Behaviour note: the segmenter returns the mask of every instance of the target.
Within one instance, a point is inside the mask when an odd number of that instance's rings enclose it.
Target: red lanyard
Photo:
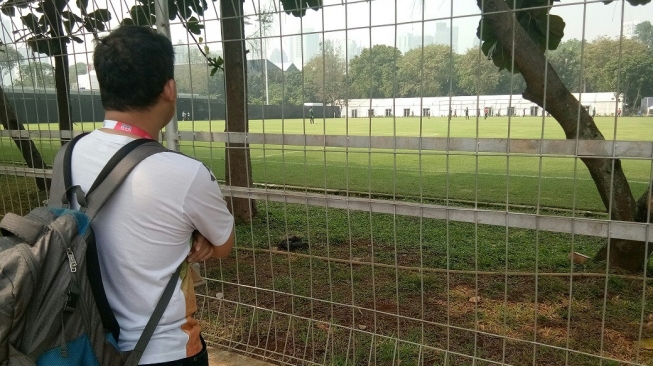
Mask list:
[[[106,128],[125,132],[147,139],[153,139],[151,135],[142,129],[122,122],[110,120],[105,120],[103,124],[103,128]]]

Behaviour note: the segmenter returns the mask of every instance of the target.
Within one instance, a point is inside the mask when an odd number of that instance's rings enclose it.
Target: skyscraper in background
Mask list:
[[[314,28],[307,28],[303,31],[303,35],[299,34],[285,37],[283,39],[284,52],[287,57],[287,62],[295,64],[300,70],[302,67],[302,63],[305,64],[321,52],[320,43],[320,35],[314,32]]]
[[[439,44],[444,45],[451,46],[453,52],[458,52],[458,27],[454,26],[453,29],[445,22],[437,22],[436,25],[435,40],[435,44]]]
[[[320,39],[319,34],[315,33],[313,28],[306,28],[303,33],[304,33],[303,38],[303,53],[304,51],[303,57],[304,63],[309,61],[316,56],[321,52],[320,43]]]
[[[358,42],[353,40],[349,40],[348,42],[347,51],[347,57],[348,61],[349,61],[358,56],[362,53],[363,48]]]
[[[634,21],[624,22],[623,25],[623,36],[627,38],[633,38],[635,35],[636,28],[638,24],[642,23],[642,21],[636,20],[632,20]]]

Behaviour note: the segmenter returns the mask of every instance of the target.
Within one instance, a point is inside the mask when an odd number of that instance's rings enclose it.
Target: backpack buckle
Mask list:
[[[64,304],[64,312],[68,313],[72,313],[76,309],[77,303],[79,299],[80,293],[80,288],[75,279],[73,279],[70,284],[67,293],[67,298]]]

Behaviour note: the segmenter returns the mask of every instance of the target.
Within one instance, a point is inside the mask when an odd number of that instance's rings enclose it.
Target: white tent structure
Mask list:
[[[481,116],[487,107],[491,115],[498,115],[537,116],[542,114],[542,108],[518,95],[485,95],[480,96],[429,97],[421,98],[394,98],[372,99],[350,99],[345,107],[347,116],[352,117],[405,117],[420,116],[424,117],[435,116],[446,116],[450,113],[459,116],[464,116],[466,108],[471,116],[475,116],[478,112]],[[615,97],[615,93],[609,92],[605,93],[573,93],[589,111],[599,115],[614,115],[618,109],[623,109],[623,102]]]

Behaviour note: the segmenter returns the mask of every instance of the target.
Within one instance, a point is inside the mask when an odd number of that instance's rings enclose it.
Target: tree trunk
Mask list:
[[[543,53],[522,27],[518,26],[512,10],[508,8],[504,0],[477,0],[479,7],[488,18],[484,26],[490,28],[502,44],[506,52],[513,55],[515,65],[524,77],[527,87],[522,96],[543,108],[555,118],[563,129],[567,139],[592,140],[605,140],[603,136],[587,111],[565,86],[555,71],[547,61]],[[619,159],[595,158],[586,157],[581,159],[588,169],[603,202],[613,220],[634,221],[636,212],[636,204]],[[609,262],[611,266],[631,271],[642,271],[648,254],[643,243],[616,239],[610,242]],[[596,260],[606,260],[608,252],[605,246],[596,256]]]
[[[59,131],[72,131],[71,110],[69,99],[69,79],[68,81],[69,65],[67,51],[67,40],[64,33],[61,14],[66,7],[67,1],[63,0],[49,0],[43,3],[44,12],[50,25],[50,35],[55,46],[53,49],[58,51],[52,55],[55,62],[55,85],[57,98],[58,114]],[[71,139],[65,138],[61,137],[61,146]]]
[[[244,31],[243,0],[221,0],[221,21],[224,46],[224,62],[226,105],[226,115],[225,132],[248,132],[247,101],[247,74]],[[225,179],[227,185],[239,187],[252,187],[253,183],[249,145],[245,143],[236,143],[226,142],[225,147]],[[228,201],[230,210],[236,219],[249,223],[257,213],[255,201],[247,198],[237,198],[233,197]]]
[[[12,137],[13,140],[17,147],[20,151],[28,167],[38,169],[46,169],[47,167],[33,141],[28,137],[24,138],[20,137]],[[25,129],[23,125],[18,122],[17,117],[13,108],[9,102],[1,86],[0,88],[0,122],[5,130],[12,131],[24,131]],[[44,191],[48,189],[50,182],[49,178],[35,178],[38,189]]]

